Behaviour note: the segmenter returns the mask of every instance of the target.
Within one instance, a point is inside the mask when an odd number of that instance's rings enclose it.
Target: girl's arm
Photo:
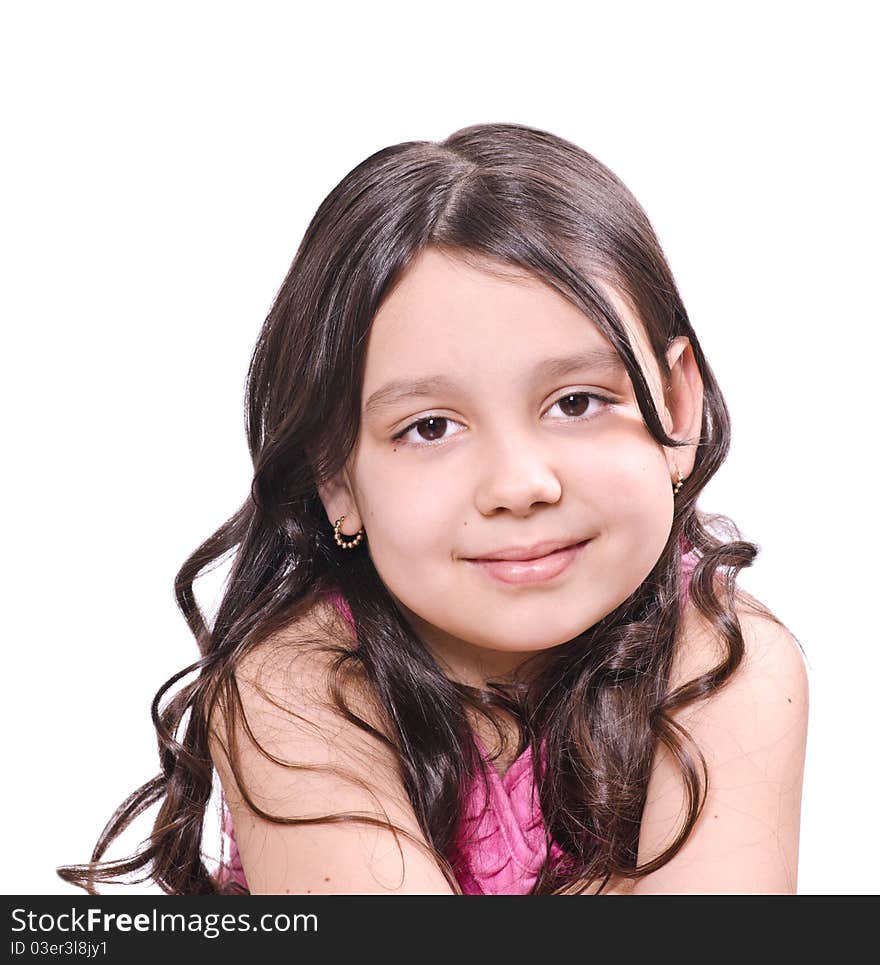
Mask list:
[[[289,636],[282,642],[271,639],[260,645],[242,661],[237,674],[244,710],[254,736],[272,756],[298,764],[331,765],[345,773],[290,769],[261,755],[239,720],[233,729],[246,786],[256,806],[274,815],[298,818],[359,811],[404,828],[427,848],[400,776],[394,755],[378,740],[327,707],[327,671],[331,658],[299,647]],[[293,825],[276,824],[256,815],[243,800],[217,737],[228,745],[225,719],[218,710],[212,723],[211,751],[233,819],[237,844],[251,894],[454,894],[434,858],[399,833],[396,842],[392,832],[356,823]],[[368,702],[346,693],[347,700],[357,714],[375,726]]]
[[[674,719],[686,727],[707,761],[709,785],[705,806],[682,850],[661,869],[609,893],[637,894],[796,893],[800,815],[808,714],[808,681],[804,661],[793,635],[769,619],[737,607],[745,648],[743,662],[728,683],[717,693],[674,714]],[[673,840],[681,825],[687,802],[682,777],[663,744],[655,755],[641,827],[638,860],[640,865],[658,856]],[[713,668],[720,661],[721,650],[702,618],[690,611],[670,679],[674,688]]]

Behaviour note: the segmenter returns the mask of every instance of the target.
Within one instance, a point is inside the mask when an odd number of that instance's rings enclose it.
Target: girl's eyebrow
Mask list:
[[[599,370],[614,375],[626,373],[626,367],[617,352],[611,346],[598,346],[578,353],[545,359],[535,365],[532,371],[532,380],[564,376],[576,370]],[[455,391],[459,386],[452,380],[440,374],[412,380],[396,379],[388,382],[371,394],[364,407],[364,414],[371,414],[410,398],[427,396],[446,391]]]

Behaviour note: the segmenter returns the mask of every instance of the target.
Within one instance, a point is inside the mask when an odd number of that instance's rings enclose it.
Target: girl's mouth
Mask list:
[[[465,561],[477,567],[488,576],[508,584],[527,584],[547,582],[562,574],[577,557],[590,540],[585,540],[574,545],[557,550],[539,558],[527,560],[498,560],[476,559]]]

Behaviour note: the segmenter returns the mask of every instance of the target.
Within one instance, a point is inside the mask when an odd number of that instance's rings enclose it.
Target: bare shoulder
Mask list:
[[[351,649],[353,638],[352,631],[329,601],[319,600],[282,627],[248,650],[236,663],[235,672],[238,678],[253,684],[277,684],[277,676],[288,660],[297,660],[301,669],[313,672],[328,668],[335,653]]]
[[[784,703],[807,711],[809,699],[808,676],[803,652],[798,641],[788,628],[763,603],[739,588],[736,595],[735,612],[743,639],[743,657],[740,665],[723,688],[706,699],[713,700],[725,691],[741,696],[751,692],[756,699],[769,701],[771,706],[780,705],[785,694]],[[692,600],[688,600],[683,612],[670,678],[670,691],[719,666],[727,658],[728,646],[720,630],[698,611]]]
[[[292,742],[299,733],[304,739],[308,727],[325,742],[346,731],[352,739],[354,725],[346,721],[335,700],[336,693],[341,696],[343,704],[372,728],[382,731],[380,707],[352,654],[355,640],[352,629],[331,603],[321,600],[286,625],[251,648],[237,661],[234,670],[235,684],[250,725],[269,730],[286,718],[287,726],[276,731],[277,739]],[[219,706],[218,727],[225,731],[225,708]]]
[[[253,646],[236,661],[235,674],[237,680],[250,686],[264,688],[275,694],[282,693],[289,674],[295,670],[299,683],[315,683],[317,678],[326,674],[337,658],[344,650],[351,650],[351,632],[333,606],[328,601],[320,600],[308,609],[291,619],[288,623]]]
[[[291,623],[251,648],[237,663],[234,673],[235,689],[217,713],[209,735],[211,754],[232,816],[237,844],[251,893],[450,893],[450,888],[431,856],[405,788],[398,755],[384,724],[381,709],[353,659],[346,658],[352,652],[353,634],[346,622],[324,605]]]
[[[735,609],[743,640],[743,659],[726,682],[705,696],[670,713],[688,737],[681,742],[705,785],[701,808],[681,849],[665,864],[620,893],[638,894],[759,893],[796,894],[800,815],[809,699],[806,667],[798,642],[789,630],[752,597],[737,597]],[[678,757],[663,743],[658,743],[652,765],[640,831],[638,865],[655,860],[672,845],[685,825],[691,803]],[[684,614],[670,678],[670,691],[722,665],[727,651],[722,634],[689,603]],[[698,753],[707,767],[703,774]]]
[[[735,612],[743,643],[742,659],[732,675],[707,695],[674,711],[672,718],[687,729],[710,763],[714,760],[716,775],[722,763],[727,766],[737,757],[769,760],[774,754],[789,756],[784,767],[792,776],[798,757],[803,764],[809,709],[809,680],[804,656],[798,641],[788,628],[767,608],[752,596],[737,593]],[[710,623],[689,601],[684,612],[670,676],[668,693],[724,665],[728,655],[728,644],[719,628]],[[778,756],[774,765],[784,766]]]

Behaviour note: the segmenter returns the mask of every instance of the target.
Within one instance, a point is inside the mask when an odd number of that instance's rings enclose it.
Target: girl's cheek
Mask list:
[[[665,503],[665,480],[669,477],[664,459],[643,453],[629,458],[618,458],[607,467],[601,491],[607,494],[608,503],[629,514],[652,513]]]

